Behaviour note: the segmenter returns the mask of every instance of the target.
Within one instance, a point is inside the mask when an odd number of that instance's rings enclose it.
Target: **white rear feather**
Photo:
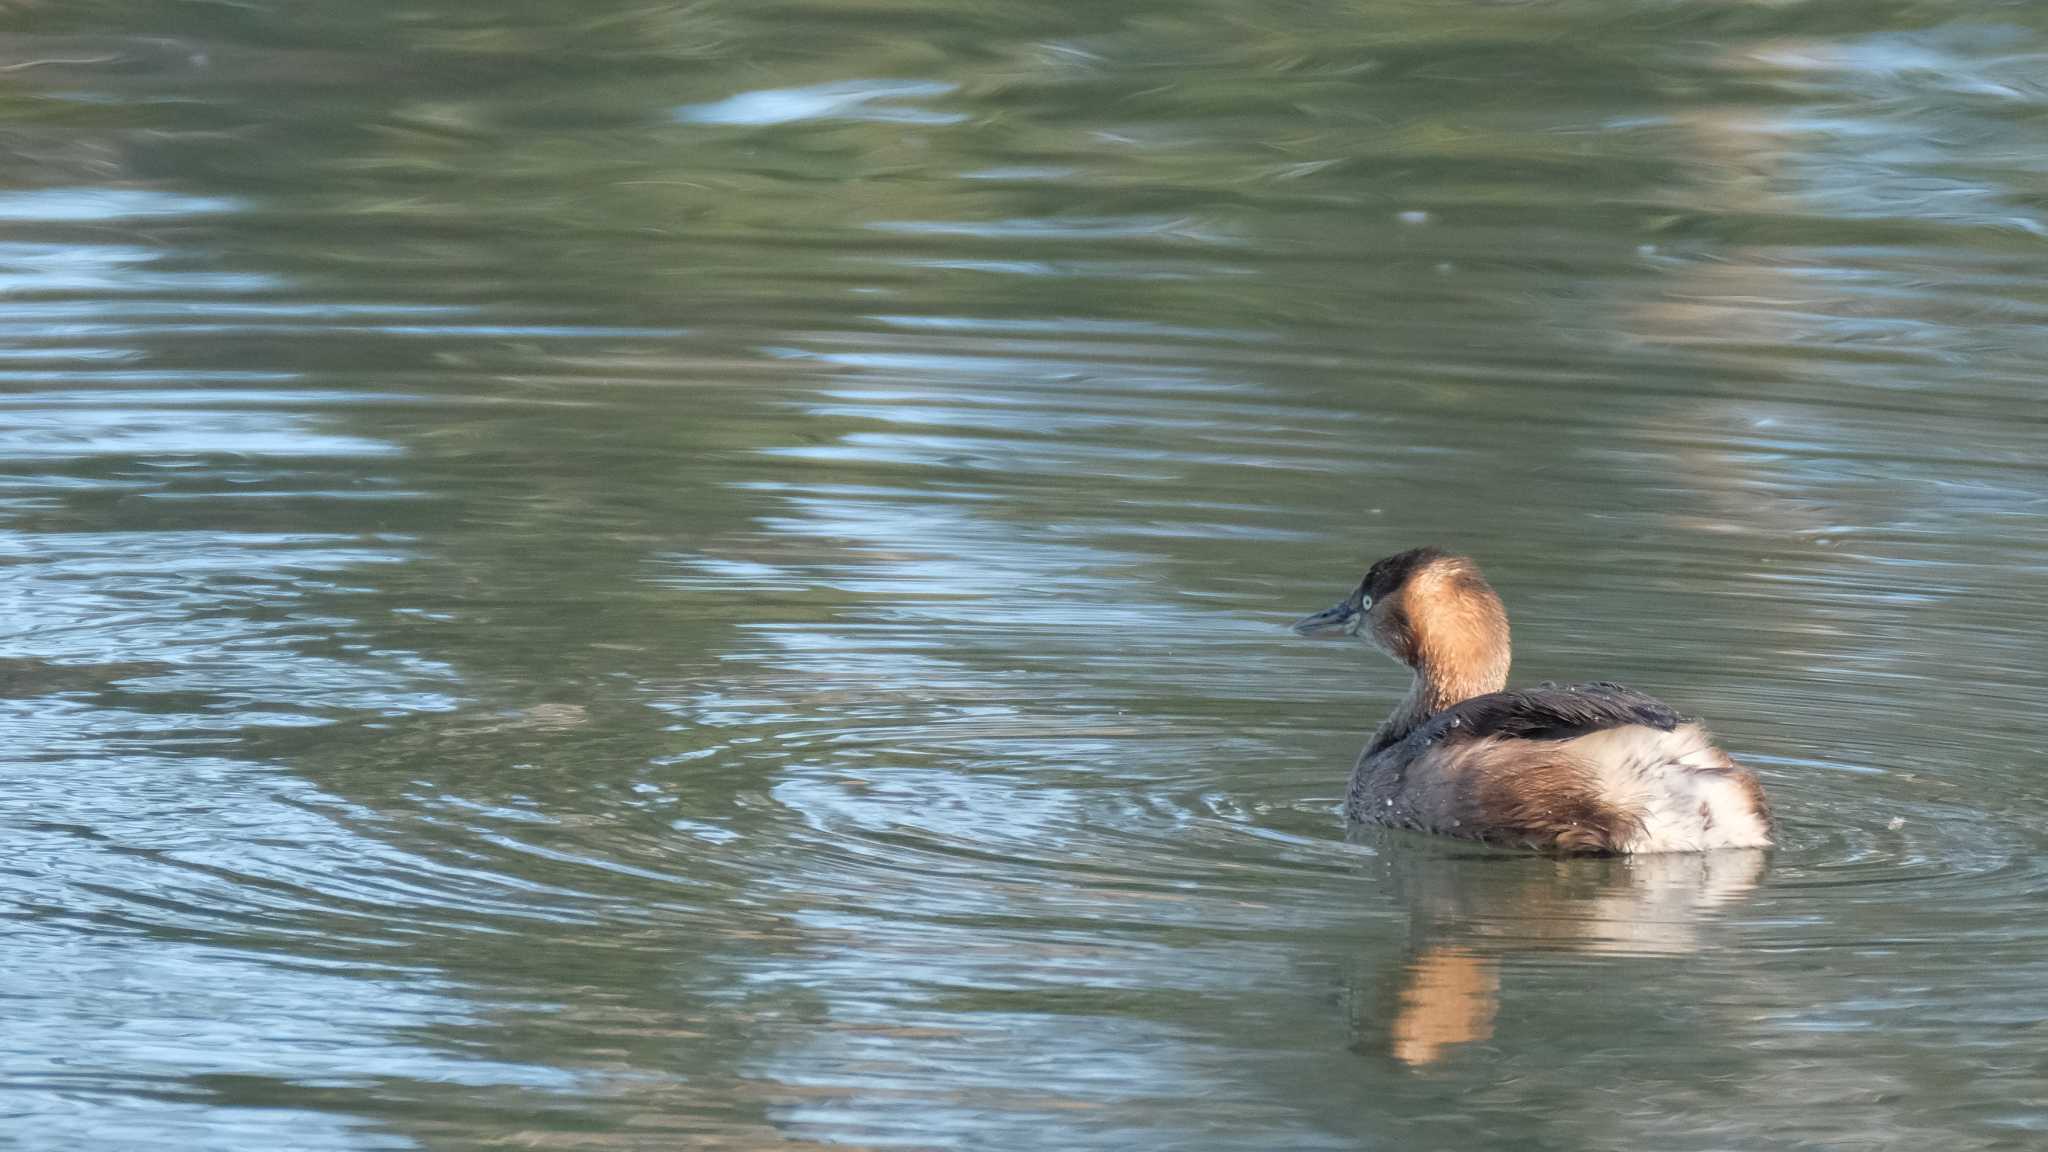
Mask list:
[[[1609,729],[1565,742],[1572,756],[1592,769],[1602,799],[1619,809],[1637,815],[1640,830],[1619,850],[1629,853],[1689,852],[1725,848],[1757,848],[1771,846],[1768,823],[1756,810],[1751,792],[1729,773],[1738,770],[1698,724],[1683,724],[1668,732],[1639,724]]]

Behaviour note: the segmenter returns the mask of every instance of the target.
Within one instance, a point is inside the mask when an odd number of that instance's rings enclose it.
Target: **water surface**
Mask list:
[[[2047,523],[2048,24],[2028,5],[1633,3],[844,3],[196,4],[128,0],[0,11],[0,728],[15,760],[0,791],[8,1032],[0,1138],[24,1148],[1614,1148],[2023,1148],[2048,1140],[2048,732]],[[1703,716],[1772,791],[1784,845],[1770,856],[1554,862],[1344,831],[1338,807],[1355,746],[1405,686],[1377,656],[1286,634],[1380,555],[1430,541],[1479,556],[1514,616],[1518,678],[1621,678]]]

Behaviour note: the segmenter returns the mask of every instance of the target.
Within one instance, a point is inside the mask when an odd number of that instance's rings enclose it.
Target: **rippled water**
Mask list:
[[[1014,4],[116,3],[0,5],[0,721],[6,738],[3,1141],[25,1148],[895,1147],[900,1148],[2023,1148],[2048,1143],[2047,699],[2048,23],[2034,5],[1732,2]],[[1284,632],[1378,555],[1430,541],[1478,555],[1515,615],[1519,678],[1623,678],[1700,714],[1767,779],[1785,842],[1769,856],[1554,862],[1344,831],[1337,806],[1355,746],[1404,686],[1391,664]]]

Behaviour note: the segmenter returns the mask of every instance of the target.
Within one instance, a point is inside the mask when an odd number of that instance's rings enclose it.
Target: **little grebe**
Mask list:
[[[1509,629],[1501,601],[1471,560],[1424,547],[1379,560],[1347,599],[1292,626],[1302,635],[1339,634],[1362,637],[1415,673],[1409,694],[1375,733],[1355,764],[1345,807],[1350,819],[1496,843],[1568,853],[1640,853],[1769,847],[1772,818],[1758,779],[1715,746],[1704,729],[1654,698],[1616,684],[1596,682],[1504,691],[1510,662]]]

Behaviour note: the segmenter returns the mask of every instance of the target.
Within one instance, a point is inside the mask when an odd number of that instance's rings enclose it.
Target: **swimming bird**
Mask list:
[[[1594,682],[1505,690],[1511,657],[1508,621],[1500,599],[1471,560],[1433,548],[1418,548],[1379,560],[1346,599],[1293,625],[1303,635],[1346,635],[1362,639],[1413,670],[1410,692],[1377,729],[1355,764],[1345,806],[1351,820],[1560,853],[1619,854],[1767,847],[1772,843],[1772,817],[1758,778],[1718,748],[1704,728],[1653,697],[1614,683]]]

